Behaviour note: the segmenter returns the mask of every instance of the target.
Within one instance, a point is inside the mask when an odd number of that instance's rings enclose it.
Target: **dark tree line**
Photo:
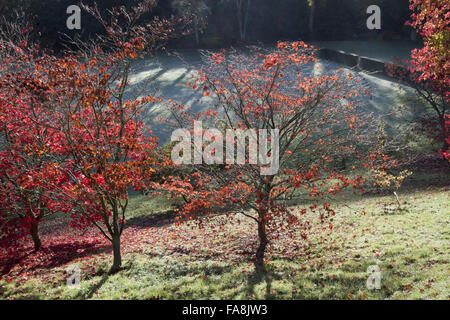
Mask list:
[[[157,8],[149,16],[154,15],[163,16],[192,14],[192,35],[171,45],[181,46],[220,47],[249,42],[264,42],[269,43],[279,40],[327,40],[378,39],[391,40],[408,39],[412,30],[404,25],[410,14],[408,0],[159,0]],[[71,31],[66,28],[67,7],[78,2],[73,0],[49,0],[43,1],[21,0],[0,0],[0,11],[2,15],[12,15],[15,10],[22,9],[34,18],[36,32],[39,32],[44,45],[57,50],[61,48],[61,34],[77,35],[85,39],[102,31],[97,21],[85,13],[82,16],[82,31]],[[367,7],[374,4],[380,6],[382,15],[382,30],[368,30],[366,26],[368,15],[366,11]],[[129,7],[139,0],[97,0],[100,10],[106,10],[114,6],[123,5]],[[93,4],[93,0],[83,0],[87,4]]]

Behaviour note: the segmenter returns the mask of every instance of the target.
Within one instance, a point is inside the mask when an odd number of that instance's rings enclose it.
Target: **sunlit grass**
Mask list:
[[[170,254],[162,247],[148,247],[143,243],[143,252],[125,254],[124,270],[114,275],[108,275],[109,256],[99,256],[90,271],[83,269],[81,288],[69,289],[65,284],[65,270],[67,266],[61,266],[45,272],[56,274],[52,281],[44,280],[38,276],[27,279],[20,285],[15,281],[0,280],[0,296],[5,299],[230,299],[450,299],[449,279],[450,207],[448,187],[435,190],[404,193],[402,199],[406,211],[402,213],[386,212],[385,207],[395,202],[391,196],[361,198],[344,206],[337,203],[337,216],[334,230],[312,235],[306,253],[293,257],[285,258],[278,254],[269,259],[267,266],[268,272],[266,276],[255,275],[250,256],[230,262],[220,254],[227,246],[226,230],[214,234],[215,241],[208,246],[217,252],[218,256],[190,255],[188,249],[194,249],[187,243],[180,242],[179,246],[185,249],[186,253]],[[162,206],[143,197],[137,197],[130,206],[136,211],[134,217],[139,217],[166,208],[166,204]],[[381,290],[367,290],[367,268],[372,265],[379,265],[381,272]],[[205,242],[209,239],[204,229],[171,226],[167,229],[182,236],[194,229],[197,237],[205,233]],[[249,231],[249,222],[244,221],[238,225],[234,225],[233,229],[244,234]],[[213,217],[211,223],[222,217]]]

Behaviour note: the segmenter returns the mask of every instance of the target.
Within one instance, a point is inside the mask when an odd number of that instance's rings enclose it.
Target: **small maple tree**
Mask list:
[[[32,41],[30,35],[32,29],[24,19],[22,23],[13,23],[3,20],[0,29],[0,185],[0,198],[2,226],[3,227],[1,240],[11,247],[11,241],[21,237],[21,232],[25,230],[31,235],[35,250],[39,250],[41,243],[39,232],[39,224],[48,216],[56,212],[69,212],[69,207],[62,205],[60,195],[56,194],[55,186],[61,187],[69,182],[57,168],[66,155],[60,144],[62,136],[58,129],[54,129],[56,119],[53,112],[43,106],[40,94],[45,91],[45,86],[35,74],[36,69],[41,59],[38,45]],[[24,89],[28,86],[31,90]]]
[[[403,63],[387,64],[389,74],[413,86],[423,105],[424,110],[433,114],[431,118],[427,116],[420,122],[420,129],[430,134],[430,136],[443,145],[443,152],[449,149],[448,138],[450,134],[446,125],[450,95],[450,61],[449,57],[450,29],[450,3],[445,0],[410,0],[411,20],[406,24],[411,26],[423,37],[424,47],[420,49],[414,49],[411,53],[411,59]]]
[[[138,60],[153,53],[171,38],[184,33],[186,21],[181,18],[169,20],[153,17],[150,22],[143,22],[142,18],[153,9],[157,2],[150,0],[140,2],[129,11],[124,7],[113,8],[105,17],[96,7],[82,6],[104,26],[105,34],[88,43],[75,40],[71,43],[77,50],[60,57],[42,54],[27,69],[27,75],[23,74],[24,68],[20,68],[15,72],[9,72],[4,87],[9,87],[30,97],[33,108],[44,111],[43,116],[32,120],[41,130],[57,141],[54,145],[37,146],[37,154],[46,154],[46,150],[60,150],[65,157],[53,163],[51,167],[67,184],[58,183],[57,179],[48,174],[49,184],[56,195],[53,199],[62,203],[72,215],[72,225],[83,228],[93,225],[112,243],[114,259],[111,272],[119,271],[122,263],[120,244],[125,225],[129,190],[144,187],[158,169],[164,165],[165,157],[156,151],[157,140],[147,128],[140,113],[148,105],[161,100],[152,96],[139,96],[143,91],[133,95],[128,92],[133,67]],[[37,145],[39,137],[31,131],[30,140],[25,143],[26,147]],[[22,131],[26,131],[28,122],[17,124]],[[36,204],[32,204],[35,209],[40,207]],[[20,135],[24,140],[27,135]]]
[[[190,218],[220,209],[228,210],[230,218],[234,212],[242,214],[254,222],[259,244],[255,254],[255,270],[263,272],[266,248],[270,241],[284,232],[299,232],[304,239],[311,225],[304,216],[308,209],[316,213],[322,222],[328,221],[331,228],[334,212],[327,200],[349,186],[362,190],[364,178],[351,172],[358,167],[387,166],[391,161],[381,150],[388,145],[382,136],[380,122],[372,115],[364,111],[360,103],[369,92],[354,75],[340,70],[334,73],[326,74],[315,64],[314,49],[301,42],[288,43],[280,42],[275,50],[251,49],[249,53],[233,52],[212,53],[207,55],[205,65],[190,86],[212,99],[213,108],[192,115],[185,105],[176,103],[171,106],[172,116],[167,122],[190,129],[194,120],[202,120],[217,131],[204,129],[201,133],[208,144],[200,147],[194,143],[192,147],[193,151],[219,160],[209,165],[204,161],[196,165],[190,165],[190,175],[168,177],[164,187],[179,196],[183,196],[187,202],[179,212]],[[229,157],[234,158],[236,148],[222,153],[223,146],[230,142],[235,148],[240,143],[237,137],[228,138],[226,130],[262,130],[279,130],[278,145],[274,144],[274,136],[266,141],[260,140],[254,148],[244,142],[246,151],[264,150],[257,162],[252,161],[250,154],[241,163],[231,164],[224,159]],[[301,209],[288,208],[282,200],[299,196],[299,191],[311,198],[311,204]],[[267,165],[262,157],[279,156],[279,171],[272,174],[262,172]],[[343,157],[353,160],[352,168],[346,174],[336,169],[336,160]],[[222,134],[214,138],[206,136],[218,131]]]
[[[140,113],[146,106],[161,100],[152,96],[132,97],[126,93],[130,86],[130,76],[137,61],[146,55],[150,55],[157,49],[175,35],[178,21],[161,19],[155,16],[150,23],[142,23],[142,17],[156,5],[155,1],[148,0],[139,2],[137,6],[127,11],[125,7],[114,8],[105,18],[96,7],[83,6],[105,27],[106,36],[99,39],[93,45],[76,43],[79,49],[76,56],[66,58],[49,72],[57,83],[62,82],[63,91],[59,92],[60,102],[60,127],[65,139],[65,148],[70,155],[70,164],[67,172],[72,182],[72,189],[67,194],[81,225],[85,223],[95,225],[106,238],[112,242],[114,259],[111,272],[119,270],[122,263],[120,244],[126,221],[129,188],[142,189],[164,163],[165,157],[156,151],[157,140],[145,125]]]
[[[6,102],[4,96],[0,95],[0,132],[2,143],[0,154],[0,200],[3,218],[7,221],[15,216],[19,218],[19,224],[9,224],[10,228],[7,237],[19,236],[17,228],[24,227],[28,230],[34,243],[35,250],[39,250],[41,243],[38,231],[40,223],[48,216],[57,212],[66,212],[70,211],[68,207],[62,204],[61,199],[54,186],[62,187],[68,183],[67,178],[57,169],[58,159],[64,157],[64,153],[59,146],[60,133],[48,129],[43,126],[42,113],[36,118],[34,112],[40,112],[39,108],[34,108],[18,99]]]

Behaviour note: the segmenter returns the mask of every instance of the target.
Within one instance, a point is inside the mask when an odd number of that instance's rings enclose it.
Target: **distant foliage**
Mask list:
[[[410,29],[403,27],[409,16],[408,0],[294,0],[160,0],[152,12],[145,14],[144,19],[150,20],[155,16],[168,18],[172,15],[191,13],[195,15],[193,26],[194,30],[192,39],[186,39],[170,43],[175,46],[221,47],[240,44],[244,42],[275,42],[280,39],[289,40],[312,40],[312,36],[317,40],[349,40],[357,38],[381,38],[391,40],[408,39]],[[34,20],[34,25],[44,45],[55,50],[63,49],[63,34],[80,36],[84,41],[95,34],[105,34],[98,21],[85,13],[82,14],[82,31],[66,30],[67,7],[78,3],[71,0],[45,1],[19,0],[14,1],[0,0],[0,13],[10,15],[15,10],[25,10]],[[369,5],[380,5],[383,15],[382,31],[367,31],[366,22],[367,17],[366,10]],[[128,9],[138,4],[139,0],[104,0],[96,2],[103,13],[122,4]],[[84,0],[83,3],[92,6],[95,0]]]
[[[432,82],[439,94],[443,96],[448,101],[450,98],[450,35],[450,5],[449,1],[443,0],[410,0],[411,5],[410,7],[413,12],[410,23],[423,37],[425,46],[421,49],[415,49],[412,53],[412,64],[420,74],[418,81],[428,81]]]

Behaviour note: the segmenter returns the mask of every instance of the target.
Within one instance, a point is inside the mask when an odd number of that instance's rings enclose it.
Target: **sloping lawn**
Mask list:
[[[256,243],[252,221],[237,216],[230,224],[225,215],[218,215],[203,223],[201,227],[192,222],[176,226],[173,213],[163,213],[167,206],[137,195],[130,206],[133,211],[123,238],[124,270],[114,275],[107,275],[111,259],[109,243],[96,240],[94,230],[83,235],[73,234],[74,240],[69,244],[60,243],[59,236],[50,231],[43,237],[46,248],[40,253],[32,253],[31,246],[23,249],[23,256],[14,264],[1,269],[0,294],[1,299],[269,299],[450,299],[449,270],[450,234],[450,190],[447,186],[402,194],[403,212],[395,211],[393,196],[367,196],[337,205],[337,217],[332,230],[317,224],[308,241],[287,239],[273,243],[268,257],[266,277],[253,274],[252,254]],[[82,271],[81,288],[68,288],[65,283],[67,266],[78,265]],[[378,265],[381,272],[381,290],[367,290],[368,266]],[[148,214],[159,210],[160,214]]]

